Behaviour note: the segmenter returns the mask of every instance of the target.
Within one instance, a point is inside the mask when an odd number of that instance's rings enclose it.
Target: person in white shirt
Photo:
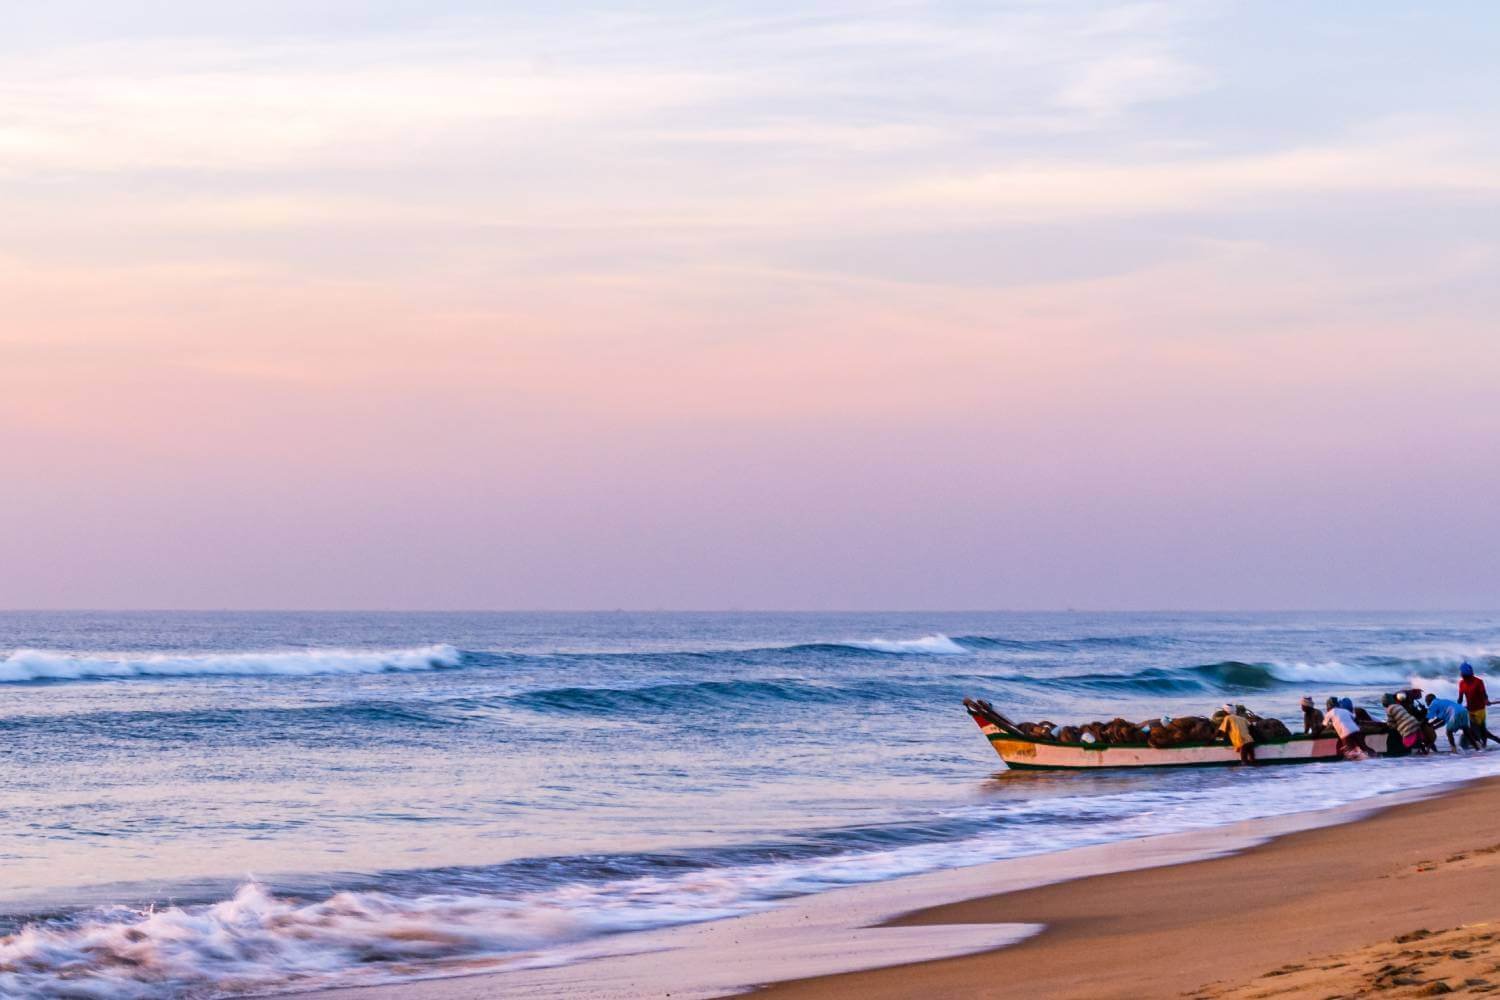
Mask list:
[[[1334,730],[1338,738],[1337,749],[1340,756],[1350,756],[1355,750],[1367,755],[1372,753],[1366,744],[1358,723],[1351,712],[1341,706],[1337,698],[1328,698],[1324,715],[1324,724]]]

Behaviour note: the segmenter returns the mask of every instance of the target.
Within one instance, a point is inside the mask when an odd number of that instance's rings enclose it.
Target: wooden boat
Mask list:
[[[965,699],[965,705],[974,720],[1009,769],[1077,769],[1185,766],[1220,766],[1240,763],[1238,752],[1226,743],[1192,743],[1162,748],[1144,744],[1065,743],[1028,736],[986,702]],[[1335,737],[1295,735],[1285,741],[1256,743],[1255,760],[1261,764],[1330,761],[1339,759]],[[1374,753],[1384,754],[1386,733],[1365,733],[1365,743]]]

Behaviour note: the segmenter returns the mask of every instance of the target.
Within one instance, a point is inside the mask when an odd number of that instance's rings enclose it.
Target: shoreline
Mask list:
[[[315,991],[331,1000],[478,1000],[495,996],[609,998],[638,997],[711,998],[756,992],[806,1000],[857,996],[983,996],[992,984],[1024,982],[1033,996],[1069,996],[1074,991],[1110,996],[1161,995],[1159,979],[1132,981],[1120,991],[1097,976],[1074,974],[1090,965],[1058,938],[1081,898],[1112,899],[1118,890],[1103,884],[1119,878],[1133,879],[1129,893],[1160,893],[1188,869],[1274,855],[1276,845],[1325,834],[1324,863],[1335,863],[1339,838],[1326,839],[1332,831],[1367,830],[1395,816],[1402,825],[1422,818],[1420,811],[1480,793],[1500,807],[1500,778],[1485,777],[1376,796],[1336,806],[1192,831],[1010,859],[823,892],[759,914],[622,935],[582,945],[568,954],[572,964],[505,971],[495,962],[448,970],[446,977]],[[1212,978],[1177,960],[1174,975],[1189,990]],[[1058,975],[1039,977],[1034,964],[1037,948],[1058,959]],[[1213,880],[1202,889],[1211,905],[1220,888]],[[1133,964],[1128,952],[1113,954],[1108,964]],[[1241,978],[1261,970],[1254,960],[1241,969]]]
[[[757,992],[771,1000],[833,1000],[912,996],[983,997],[1013,993],[1009,985],[1024,982],[1029,997],[1162,997],[1435,995],[1448,990],[1434,986],[1444,969],[1419,967],[1439,954],[1430,950],[1414,963],[1409,942],[1434,936],[1468,943],[1469,949],[1453,949],[1451,955],[1473,957],[1486,937],[1482,927],[1500,916],[1500,827],[1489,820],[1500,813],[1500,777],[1490,776],[1448,787],[1423,801],[1390,804],[1354,821],[1287,832],[1242,851],[1165,867],[1102,874],[1026,890],[993,893],[902,915],[895,926],[959,926],[1021,913],[1047,928],[1013,947],[956,958],[828,976],[779,981]],[[1499,968],[1499,953],[1478,959],[1487,973]],[[1488,991],[1461,980],[1445,988]]]

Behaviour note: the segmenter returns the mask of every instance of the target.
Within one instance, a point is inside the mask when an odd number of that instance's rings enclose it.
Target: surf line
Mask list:
[[[1358,820],[1392,806],[1437,797],[1456,786],[1449,784],[1382,795],[1333,808],[1244,821],[1228,825],[1009,859],[821,892],[761,913],[629,934],[549,952],[548,959],[561,964],[399,984],[337,990],[336,1000],[473,1000],[476,982],[488,980],[508,997],[541,998],[561,995],[662,996],[699,1000],[747,992],[766,984],[957,957],[1012,946],[1046,930],[1044,925],[1031,923],[890,925],[904,915],[944,905],[1100,875],[1187,863],[1237,853],[1291,833]]]

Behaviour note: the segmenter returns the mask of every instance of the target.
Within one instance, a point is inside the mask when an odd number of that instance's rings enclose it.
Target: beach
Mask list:
[[[1483,824],[1500,809],[1500,779],[1483,779],[1424,798],[1394,797],[1355,808],[1324,810],[1022,861],[1010,861],[829,893],[769,914],[674,931],[636,945],[632,953],[560,968],[329,993],[344,1000],[477,1000],[495,996],[676,997],[734,995],[722,985],[737,976],[772,1000],[990,996],[1091,997],[1413,996],[1500,990],[1500,830]],[[863,971],[792,978],[812,957],[829,965],[873,965]],[[891,907],[946,895],[951,901],[890,916]],[[923,946],[950,957],[909,961]],[[1002,946],[985,947],[984,928],[990,928]]]
[[[1432,995],[1438,981],[1457,991],[1498,989],[1496,931],[1500,929],[1500,830],[1492,822],[1500,810],[1500,781],[1489,778],[1431,800],[1398,805],[1356,822],[1292,833],[1236,855],[1170,867],[1106,875],[1015,893],[985,896],[904,916],[902,924],[929,925],[1024,919],[1045,923],[1047,929],[1011,949],[939,962],[783,984],[764,993],[775,1000],[925,996],[996,996],[1013,994],[1022,983],[1028,996],[1057,997]],[[1464,986],[1468,978],[1495,982],[1496,987]]]
[[[1037,954],[1073,924],[1044,887],[1205,859],[1500,773],[1500,754],[1072,774],[1007,770],[962,707],[964,696],[992,696],[1019,720],[1197,715],[1230,698],[1291,723],[1302,693],[1339,693],[1374,708],[1382,692],[1412,684],[1448,691],[1461,659],[1500,646],[1500,624],[1483,615],[878,613],[874,614],[149,613],[0,615],[0,747],[5,855],[0,897],[0,996],[48,1000],[81,987],[114,1000],[368,989],[381,996],[716,997],[772,982],[840,989],[850,971],[935,962],[964,971],[970,954]],[[978,918],[958,904],[1005,893],[1042,894]],[[1458,841],[1436,860],[1483,846]],[[1204,913],[1230,910],[1213,890]]]

